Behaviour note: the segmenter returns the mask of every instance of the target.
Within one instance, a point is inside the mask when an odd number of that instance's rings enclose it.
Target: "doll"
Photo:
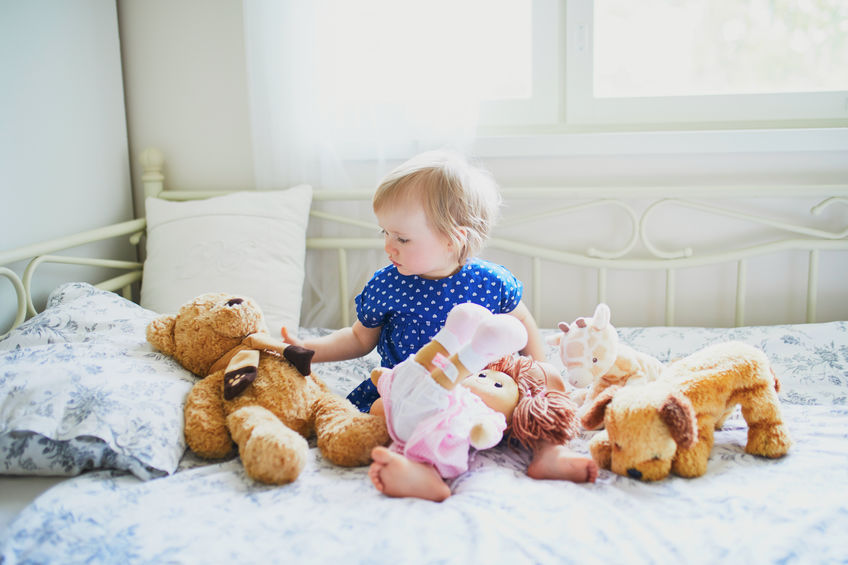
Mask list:
[[[510,353],[522,347],[527,335],[519,321],[509,315],[495,315],[472,304],[460,304],[452,310],[443,329],[417,353],[391,370],[379,370],[371,377],[377,380],[388,428],[393,441],[389,449],[381,447],[373,449],[369,476],[377,489],[390,496],[410,496],[439,501],[450,496],[450,490],[444,479],[454,478],[468,469],[469,448],[486,449],[499,443],[505,431],[516,441],[532,449],[535,455],[527,474],[539,478],[555,478],[592,482],[597,475],[597,467],[591,459],[572,455],[563,445],[577,432],[575,406],[564,392],[564,386],[554,367],[525,357],[513,358]]]

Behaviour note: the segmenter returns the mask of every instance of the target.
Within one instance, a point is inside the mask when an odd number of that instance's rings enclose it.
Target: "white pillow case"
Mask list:
[[[296,330],[299,325],[303,287],[306,231],[313,189],[307,185],[299,185],[288,190],[239,192],[204,200],[173,202],[150,198],[146,200],[147,228],[147,256],[145,261],[140,303],[144,307],[160,313],[175,313],[180,306],[199,295],[208,292],[222,292],[248,296],[256,300],[262,309],[272,335],[278,335],[283,325]]]

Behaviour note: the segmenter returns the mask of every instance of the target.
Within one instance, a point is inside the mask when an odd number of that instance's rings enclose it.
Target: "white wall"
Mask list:
[[[0,248],[6,249],[133,218],[116,7],[114,2],[101,0],[0,0],[0,185]],[[15,308],[14,291],[5,278],[0,278],[0,334],[10,325]],[[54,266],[43,266],[39,272],[46,276],[36,282],[36,307],[59,280],[68,280],[65,275],[53,279]],[[135,252],[124,242],[95,247],[93,253],[117,253],[120,258],[135,259]]]
[[[141,171],[138,156],[145,147],[156,146],[168,156],[166,175],[173,188],[187,186],[200,187],[210,190],[254,187],[252,146],[250,138],[241,0],[119,0],[118,4],[132,167],[137,209],[143,211],[140,183]]]

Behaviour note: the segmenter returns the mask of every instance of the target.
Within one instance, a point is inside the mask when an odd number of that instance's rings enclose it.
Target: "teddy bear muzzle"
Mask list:
[[[614,464],[614,472],[620,475],[627,476],[633,479],[648,482],[659,480],[668,475],[671,469],[672,464],[671,460],[661,459],[657,459],[635,464],[625,465],[620,468]]]

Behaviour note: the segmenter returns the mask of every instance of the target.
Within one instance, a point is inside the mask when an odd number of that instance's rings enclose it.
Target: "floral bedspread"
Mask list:
[[[187,452],[175,474],[144,481],[124,471],[96,470],[60,483],[24,510],[0,539],[0,563],[86,562],[91,563],[604,563],[836,563],[848,559],[848,322],[730,329],[666,328],[622,328],[621,340],[664,361],[683,356],[717,340],[739,339],[765,350],[781,382],[782,412],[795,442],[787,457],[771,461],[743,453],[747,427],[738,409],[717,434],[706,475],[695,479],[671,478],[646,484],[602,470],[596,484],[530,480],[525,474],[529,453],[503,446],[475,454],[470,471],[451,482],[453,495],[443,503],[385,497],[375,490],[367,478],[367,468],[338,468],[323,460],[314,445],[307,468],[294,484],[272,487],[248,480],[238,459],[207,463]],[[378,363],[371,356],[359,361],[316,365],[313,369],[338,392],[347,393]],[[586,453],[591,432],[586,432],[571,443],[576,451]]]

